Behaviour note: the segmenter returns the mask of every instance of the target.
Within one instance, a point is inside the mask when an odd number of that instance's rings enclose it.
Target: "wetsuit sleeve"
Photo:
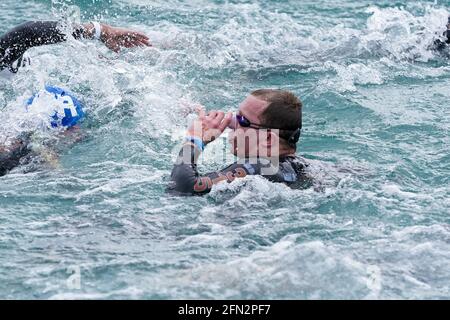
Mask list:
[[[9,66],[18,59],[29,49],[33,47],[63,42],[67,40],[67,35],[61,30],[58,22],[52,21],[41,21],[37,22],[28,22],[16,27],[8,32],[0,38],[0,70]],[[76,26],[73,31],[72,35],[76,38],[81,38],[83,31],[83,26]]]
[[[259,174],[257,169],[250,165],[243,165],[235,163],[219,171],[209,173],[204,175],[200,175],[197,168],[196,160],[201,152],[192,144],[185,144],[180,152],[176,163],[173,168],[171,176],[171,181],[167,190],[169,193],[181,195],[202,195],[210,192],[213,185],[223,181],[231,182],[238,178],[242,178],[248,175]]]

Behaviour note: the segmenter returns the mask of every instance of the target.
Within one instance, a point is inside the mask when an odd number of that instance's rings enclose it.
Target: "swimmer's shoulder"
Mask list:
[[[297,155],[289,155],[291,156],[284,157],[280,163],[280,173],[283,177],[284,181],[287,185],[293,189],[307,189],[311,187],[315,187],[317,184],[316,180],[310,170],[311,164],[307,159],[301,156]]]

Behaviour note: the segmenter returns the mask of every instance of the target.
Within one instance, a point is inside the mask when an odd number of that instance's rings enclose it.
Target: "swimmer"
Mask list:
[[[79,140],[78,135],[79,124],[85,116],[82,105],[72,94],[61,88],[48,86],[31,98],[26,104],[25,112],[31,114],[37,129],[54,130],[58,136],[70,141],[69,137]],[[0,37],[0,73],[5,72],[12,74],[17,73],[21,67],[30,64],[30,58],[24,58],[25,51],[33,47],[59,43],[67,40],[68,36],[58,22],[48,21],[41,22],[28,22],[13,29]],[[129,48],[147,46],[151,46],[148,37],[141,33],[94,22],[81,25],[74,25],[70,35],[77,39],[97,39],[101,41],[110,49],[117,52],[123,47]],[[30,160],[37,153],[32,147],[33,132],[27,132],[9,140],[6,144],[0,144],[0,176],[4,175],[14,168]],[[55,157],[47,153],[44,157],[53,161]]]
[[[202,195],[210,192],[213,185],[223,181],[231,182],[237,178],[242,178],[249,175],[260,175],[273,182],[284,183],[293,188],[302,188],[312,185],[312,180],[305,171],[308,165],[304,159],[296,155],[297,146],[302,126],[302,103],[294,94],[283,90],[263,89],[252,92],[241,104],[236,114],[212,111],[207,114],[202,110],[199,111],[199,116],[188,129],[184,144],[172,171],[171,178],[167,192],[179,195]],[[232,129],[228,137],[232,153],[240,160],[219,171],[209,173],[204,175],[200,175],[197,168],[198,159],[206,146],[220,136],[228,128]]]

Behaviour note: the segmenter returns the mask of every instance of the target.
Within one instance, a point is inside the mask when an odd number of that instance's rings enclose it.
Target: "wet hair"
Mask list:
[[[292,93],[288,91],[277,89],[261,89],[252,92],[251,94],[258,99],[268,102],[268,106],[267,107],[260,116],[261,123],[268,128],[280,129],[280,137],[288,141],[288,144],[295,149],[299,138],[302,125],[302,101]]]

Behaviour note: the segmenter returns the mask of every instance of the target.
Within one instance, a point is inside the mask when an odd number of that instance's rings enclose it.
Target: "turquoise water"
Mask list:
[[[189,298],[326,299],[450,299],[450,110],[450,67],[448,57],[430,49],[430,45],[446,24],[449,1],[205,1],[84,0],[61,1],[0,1],[0,34],[23,21],[34,19],[98,20],[147,32],[155,47],[125,51],[118,55],[109,52],[98,42],[73,42],[30,50],[33,65],[9,81],[0,80],[0,136],[3,140],[17,128],[15,115],[23,100],[47,83],[70,88],[85,104],[90,118],[83,124],[86,140],[71,147],[61,147],[58,162],[33,168],[21,167],[0,179],[0,299],[185,299]],[[298,191],[255,177],[216,187],[210,195],[200,198],[171,198],[164,193],[177,147],[186,125],[186,108],[197,102],[211,109],[233,110],[252,89],[279,86],[297,93],[304,102],[304,129],[298,153],[311,160],[311,170],[324,191],[304,190]],[[224,166],[219,146],[206,151],[202,172]]]

